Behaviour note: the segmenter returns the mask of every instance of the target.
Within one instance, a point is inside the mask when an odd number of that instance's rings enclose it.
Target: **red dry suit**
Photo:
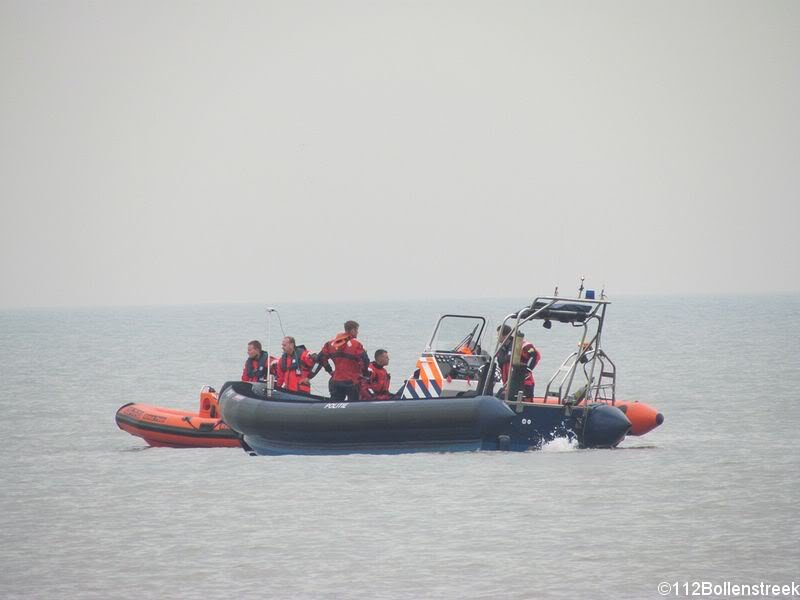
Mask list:
[[[527,370],[527,374],[523,385],[528,386],[534,386],[535,382],[533,370],[541,358],[541,353],[537,350],[531,342],[524,342],[521,351],[521,362]],[[501,372],[503,384],[507,384],[510,371],[511,362],[510,351],[501,358]]]
[[[391,375],[384,367],[379,365],[374,361],[368,366],[369,373],[369,377],[361,383],[361,400],[386,400],[391,399],[391,394],[389,390]]]
[[[245,362],[241,380],[249,382],[256,382],[265,378],[267,373],[266,363],[267,359],[267,352],[262,352],[255,358],[250,358],[249,355]],[[270,364],[274,364],[274,357],[270,360]]]
[[[334,339],[326,342],[319,354],[318,361],[329,373],[331,368],[328,361],[333,360],[334,370],[332,377],[333,383],[348,382],[355,384],[360,382],[362,375],[366,376],[369,360],[363,345],[356,339],[345,333],[339,333]]]
[[[310,383],[306,382],[301,384],[301,380],[310,378],[312,368],[316,362],[314,357],[307,350],[304,346],[296,346],[294,353],[291,356],[285,353],[278,359],[275,367],[276,381],[276,385],[290,391],[298,391],[304,393],[311,393]]]

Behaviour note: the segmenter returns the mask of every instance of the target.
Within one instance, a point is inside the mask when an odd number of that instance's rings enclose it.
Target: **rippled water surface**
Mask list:
[[[798,502],[800,457],[795,438],[800,416],[800,363],[793,349],[800,337],[800,302],[790,297],[704,298],[618,298],[610,308],[604,347],[619,369],[618,396],[650,403],[666,415],[665,425],[644,437],[627,439],[619,450],[579,450],[558,441],[540,452],[321,457],[251,457],[237,449],[155,449],[116,428],[113,412],[129,400],[194,410],[200,386],[239,378],[247,340],[267,338],[264,308],[257,305],[0,311],[0,374],[2,378],[2,460],[0,464],[0,598],[658,598],[658,582],[800,582]],[[468,302],[279,306],[285,330],[316,351],[349,318],[359,320],[367,349],[388,348],[395,384],[408,376],[439,312],[485,313],[496,321],[520,306],[510,299]],[[544,353],[537,380],[543,383],[573,347],[576,331],[530,327],[526,333]],[[281,331],[276,320],[271,333],[274,349]]]

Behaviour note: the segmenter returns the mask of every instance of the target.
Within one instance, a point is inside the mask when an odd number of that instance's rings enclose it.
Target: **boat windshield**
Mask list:
[[[440,353],[457,353],[467,355],[481,353],[480,342],[486,323],[485,318],[478,316],[456,315],[444,315],[439,319],[428,346],[428,350]]]

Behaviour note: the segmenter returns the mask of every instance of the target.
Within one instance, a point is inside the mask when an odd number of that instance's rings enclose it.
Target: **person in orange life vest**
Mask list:
[[[305,393],[311,393],[310,378],[313,377],[312,370],[316,362],[316,357],[307,351],[306,346],[297,346],[294,338],[290,336],[285,336],[282,341],[283,354],[274,365],[274,372],[276,376],[276,385],[290,391],[295,391]]]
[[[533,344],[524,340],[521,351],[521,362],[527,370],[527,374],[523,384],[523,393],[525,398],[534,398],[535,379],[533,374],[533,370],[541,359],[541,354]],[[511,334],[512,328],[505,324],[502,329],[498,327],[499,338],[504,341],[498,353],[497,363],[501,370],[501,374],[503,385],[507,385],[511,366],[511,354],[514,340]]]
[[[359,327],[358,323],[354,321],[347,321],[344,325],[344,332],[339,334],[333,339],[326,342],[318,356],[319,364],[329,373],[333,373],[330,385],[331,400],[335,402],[359,400],[360,384],[362,377],[368,376],[369,359],[363,346],[357,339]],[[329,361],[333,362],[334,367],[333,372]]]
[[[241,380],[249,382],[256,382],[265,378],[267,374],[267,353],[263,352],[261,343],[257,340],[253,340],[248,343],[247,350],[248,357],[245,362]]]
[[[392,394],[389,391],[391,376],[385,368],[389,363],[389,356],[387,351],[383,349],[378,349],[374,355],[374,361],[370,363],[368,368],[370,376],[361,383],[361,400],[388,400],[392,398]]]

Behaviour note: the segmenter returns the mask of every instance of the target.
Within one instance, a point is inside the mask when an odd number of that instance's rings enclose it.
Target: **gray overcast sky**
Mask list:
[[[800,2],[487,2],[3,2],[0,9],[0,307],[83,305],[527,295],[574,288],[580,275],[614,293],[654,293],[798,291],[800,155]]]

